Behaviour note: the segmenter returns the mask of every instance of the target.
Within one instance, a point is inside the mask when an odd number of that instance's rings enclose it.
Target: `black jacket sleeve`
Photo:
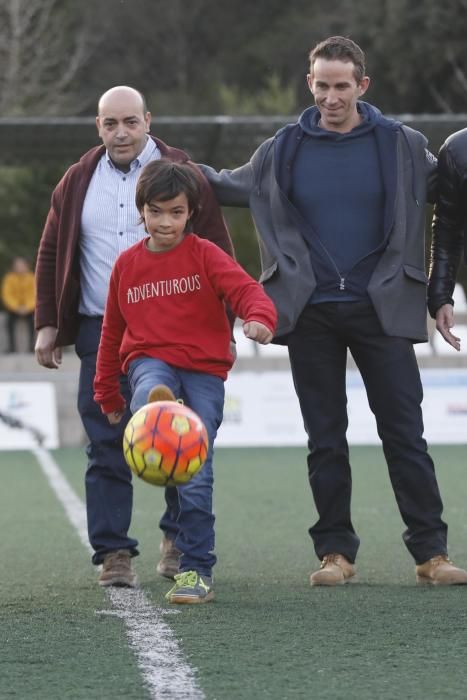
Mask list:
[[[465,232],[467,221],[467,128],[450,137],[441,147],[438,159],[438,197],[435,205],[432,226],[431,256],[428,295],[428,307],[432,317],[443,304],[454,304],[452,297],[456,280],[457,272],[466,241]]]

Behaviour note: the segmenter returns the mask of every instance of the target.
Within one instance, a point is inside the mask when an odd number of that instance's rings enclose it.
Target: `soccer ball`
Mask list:
[[[125,459],[132,472],[145,481],[158,486],[174,486],[186,484],[202,467],[206,459],[208,451],[208,436],[204,424],[196,413],[182,404],[172,401],[159,401],[143,405],[132,417],[124,430],[123,447]]]

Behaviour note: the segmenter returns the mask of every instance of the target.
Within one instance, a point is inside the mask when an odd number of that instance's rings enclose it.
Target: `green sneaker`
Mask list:
[[[212,588],[212,577],[199,575],[197,571],[191,570],[175,575],[175,584],[168,592],[165,597],[169,603],[184,604],[192,604],[205,603],[211,601],[214,597],[214,592]]]

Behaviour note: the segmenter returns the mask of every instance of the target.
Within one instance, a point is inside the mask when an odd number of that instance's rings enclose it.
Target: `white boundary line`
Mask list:
[[[151,605],[141,588],[129,589],[112,587],[104,590],[114,610],[108,611],[99,611],[99,614],[116,615],[124,621],[130,646],[134,652],[146,686],[152,699],[166,698],[172,700],[204,700],[205,696],[197,683],[194,670],[183,658],[182,653],[172,630],[163,620],[163,616],[174,611]],[[82,543],[88,551],[92,552],[88,539],[85,507],[48,451],[43,448],[37,447],[32,450],[53,491],[62,505],[69,520],[76,530]]]

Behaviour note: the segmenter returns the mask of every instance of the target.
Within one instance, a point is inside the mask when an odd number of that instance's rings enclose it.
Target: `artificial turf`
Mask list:
[[[306,476],[305,450],[293,448],[259,449],[217,449],[215,499],[218,563],[215,570],[216,601],[206,606],[185,606],[167,618],[208,700],[313,698],[317,700],[466,698],[464,663],[467,653],[467,588],[416,588],[413,563],[401,540],[402,527],[380,448],[353,447],[353,523],[362,540],[358,561],[359,583],[334,589],[310,588],[307,574],[318,565],[306,530],[316,517]],[[64,515],[31,454],[0,452],[3,487],[0,494],[0,521],[4,535],[1,610],[0,698],[147,698],[133,654],[129,651],[121,620],[101,612],[107,601],[96,585],[88,554]],[[134,562],[144,591],[155,606],[164,605],[163,596],[171,583],[155,574],[160,535],[156,524],[163,505],[163,490],[140,482],[136,484],[132,534],[140,540],[141,556]],[[457,564],[467,566],[467,480],[465,476],[466,446],[432,448],[450,530],[450,554]],[[54,457],[82,499],[83,450],[55,451]]]

